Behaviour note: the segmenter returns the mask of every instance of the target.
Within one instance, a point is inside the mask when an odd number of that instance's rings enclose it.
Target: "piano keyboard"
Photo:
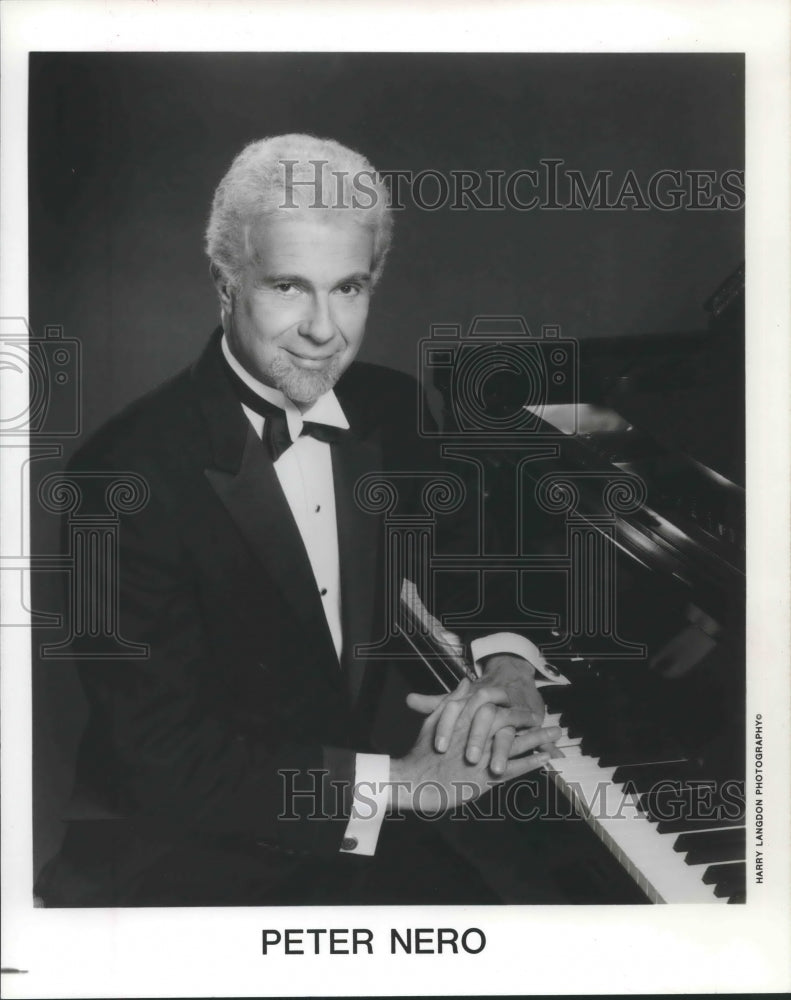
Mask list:
[[[559,689],[552,685],[541,685],[541,692],[549,706],[545,725],[560,726],[562,735],[557,744],[565,757],[551,759],[546,766],[550,776],[590,827],[652,902],[743,902],[745,897],[746,858],[746,835],[743,818],[707,820],[694,815],[667,817],[667,812],[657,808],[657,786],[662,782],[682,781],[688,761],[647,759],[623,764],[586,752],[585,739],[569,726],[568,712],[552,710]]]

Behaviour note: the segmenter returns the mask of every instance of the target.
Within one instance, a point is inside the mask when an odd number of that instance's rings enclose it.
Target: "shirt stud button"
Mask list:
[[[320,504],[317,504],[315,508],[315,512],[317,513],[320,512],[321,508]]]
[[[355,837],[344,837],[342,841],[342,850],[347,851],[351,851],[356,849],[358,845],[358,839]]]
[[[322,588],[320,592],[321,596],[324,596],[328,593],[327,588]]]

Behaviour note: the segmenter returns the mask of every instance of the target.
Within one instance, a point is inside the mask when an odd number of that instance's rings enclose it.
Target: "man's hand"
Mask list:
[[[543,725],[546,709],[535,683],[535,669],[526,659],[512,654],[496,654],[486,660],[483,677],[474,683],[464,682],[450,695],[427,696],[413,693],[408,696],[407,703],[414,710],[426,715],[443,706],[435,728],[434,747],[440,754],[446,751],[454,731],[469,724],[465,754],[466,760],[473,765],[478,762],[491,742],[492,748],[490,767],[493,774],[504,774],[509,758],[519,752],[515,741],[520,730]],[[551,741],[540,747],[551,757],[562,757],[562,753]],[[470,715],[464,715],[469,706]]]
[[[496,785],[523,775],[544,765],[551,755],[547,751],[529,754],[542,746],[551,746],[561,733],[557,728],[530,728],[517,734],[514,726],[504,726],[495,733],[494,739],[485,741],[479,754],[471,762],[468,746],[467,733],[479,711],[471,693],[472,685],[466,679],[453,694],[433,698],[435,706],[424,722],[414,748],[403,758],[391,761],[391,784],[390,807],[434,813],[441,812],[477,798]],[[462,707],[456,714],[457,724],[451,727],[445,751],[438,754],[436,748],[436,729],[445,712],[451,704]],[[523,710],[513,709],[515,720]]]

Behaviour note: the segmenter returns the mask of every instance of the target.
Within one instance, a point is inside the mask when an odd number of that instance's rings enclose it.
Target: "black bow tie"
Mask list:
[[[243,404],[264,418],[264,439],[274,463],[293,443],[290,434],[285,410],[263,398],[253,391],[226,363],[226,370],[236,394]],[[347,432],[344,428],[311,421],[304,421],[301,436],[307,435],[325,443],[339,442]]]

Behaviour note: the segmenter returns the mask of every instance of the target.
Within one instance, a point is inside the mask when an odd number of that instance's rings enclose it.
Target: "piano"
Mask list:
[[[569,684],[541,683],[549,724],[560,725],[563,756],[550,761],[535,785],[536,800],[544,803],[536,850],[561,888],[557,902],[741,903],[746,899],[745,738],[745,565],[743,375],[742,269],[711,298],[709,329],[695,333],[609,339],[580,344],[580,378],[573,397],[557,392],[534,407],[538,430],[555,431],[556,453],[520,464],[519,450],[494,441],[483,458],[487,474],[486,523],[499,533],[501,553],[539,553],[547,565],[569,545],[568,520],[545,503],[525,504],[513,522],[514,475],[527,475],[526,496],[537,496],[553,476],[576,483],[574,517],[611,549],[617,619],[602,645],[581,626],[571,635],[568,591],[560,573],[536,569],[526,573],[522,604],[530,607],[530,635]],[[646,490],[640,503],[620,512],[604,508],[599,478],[621,474],[639,478]],[[529,872],[510,862],[489,874],[506,902],[529,901]],[[527,390],[516,377],[499,379],[488,401],[492,414],[511,412]],[[557,823],[564,809],[546,806],[550,784],[596,837],[580,835],[581,823]],[[448,419],[453,427],[452,384],[439,381]],[[508,850],[519,850],[518,831]]]

